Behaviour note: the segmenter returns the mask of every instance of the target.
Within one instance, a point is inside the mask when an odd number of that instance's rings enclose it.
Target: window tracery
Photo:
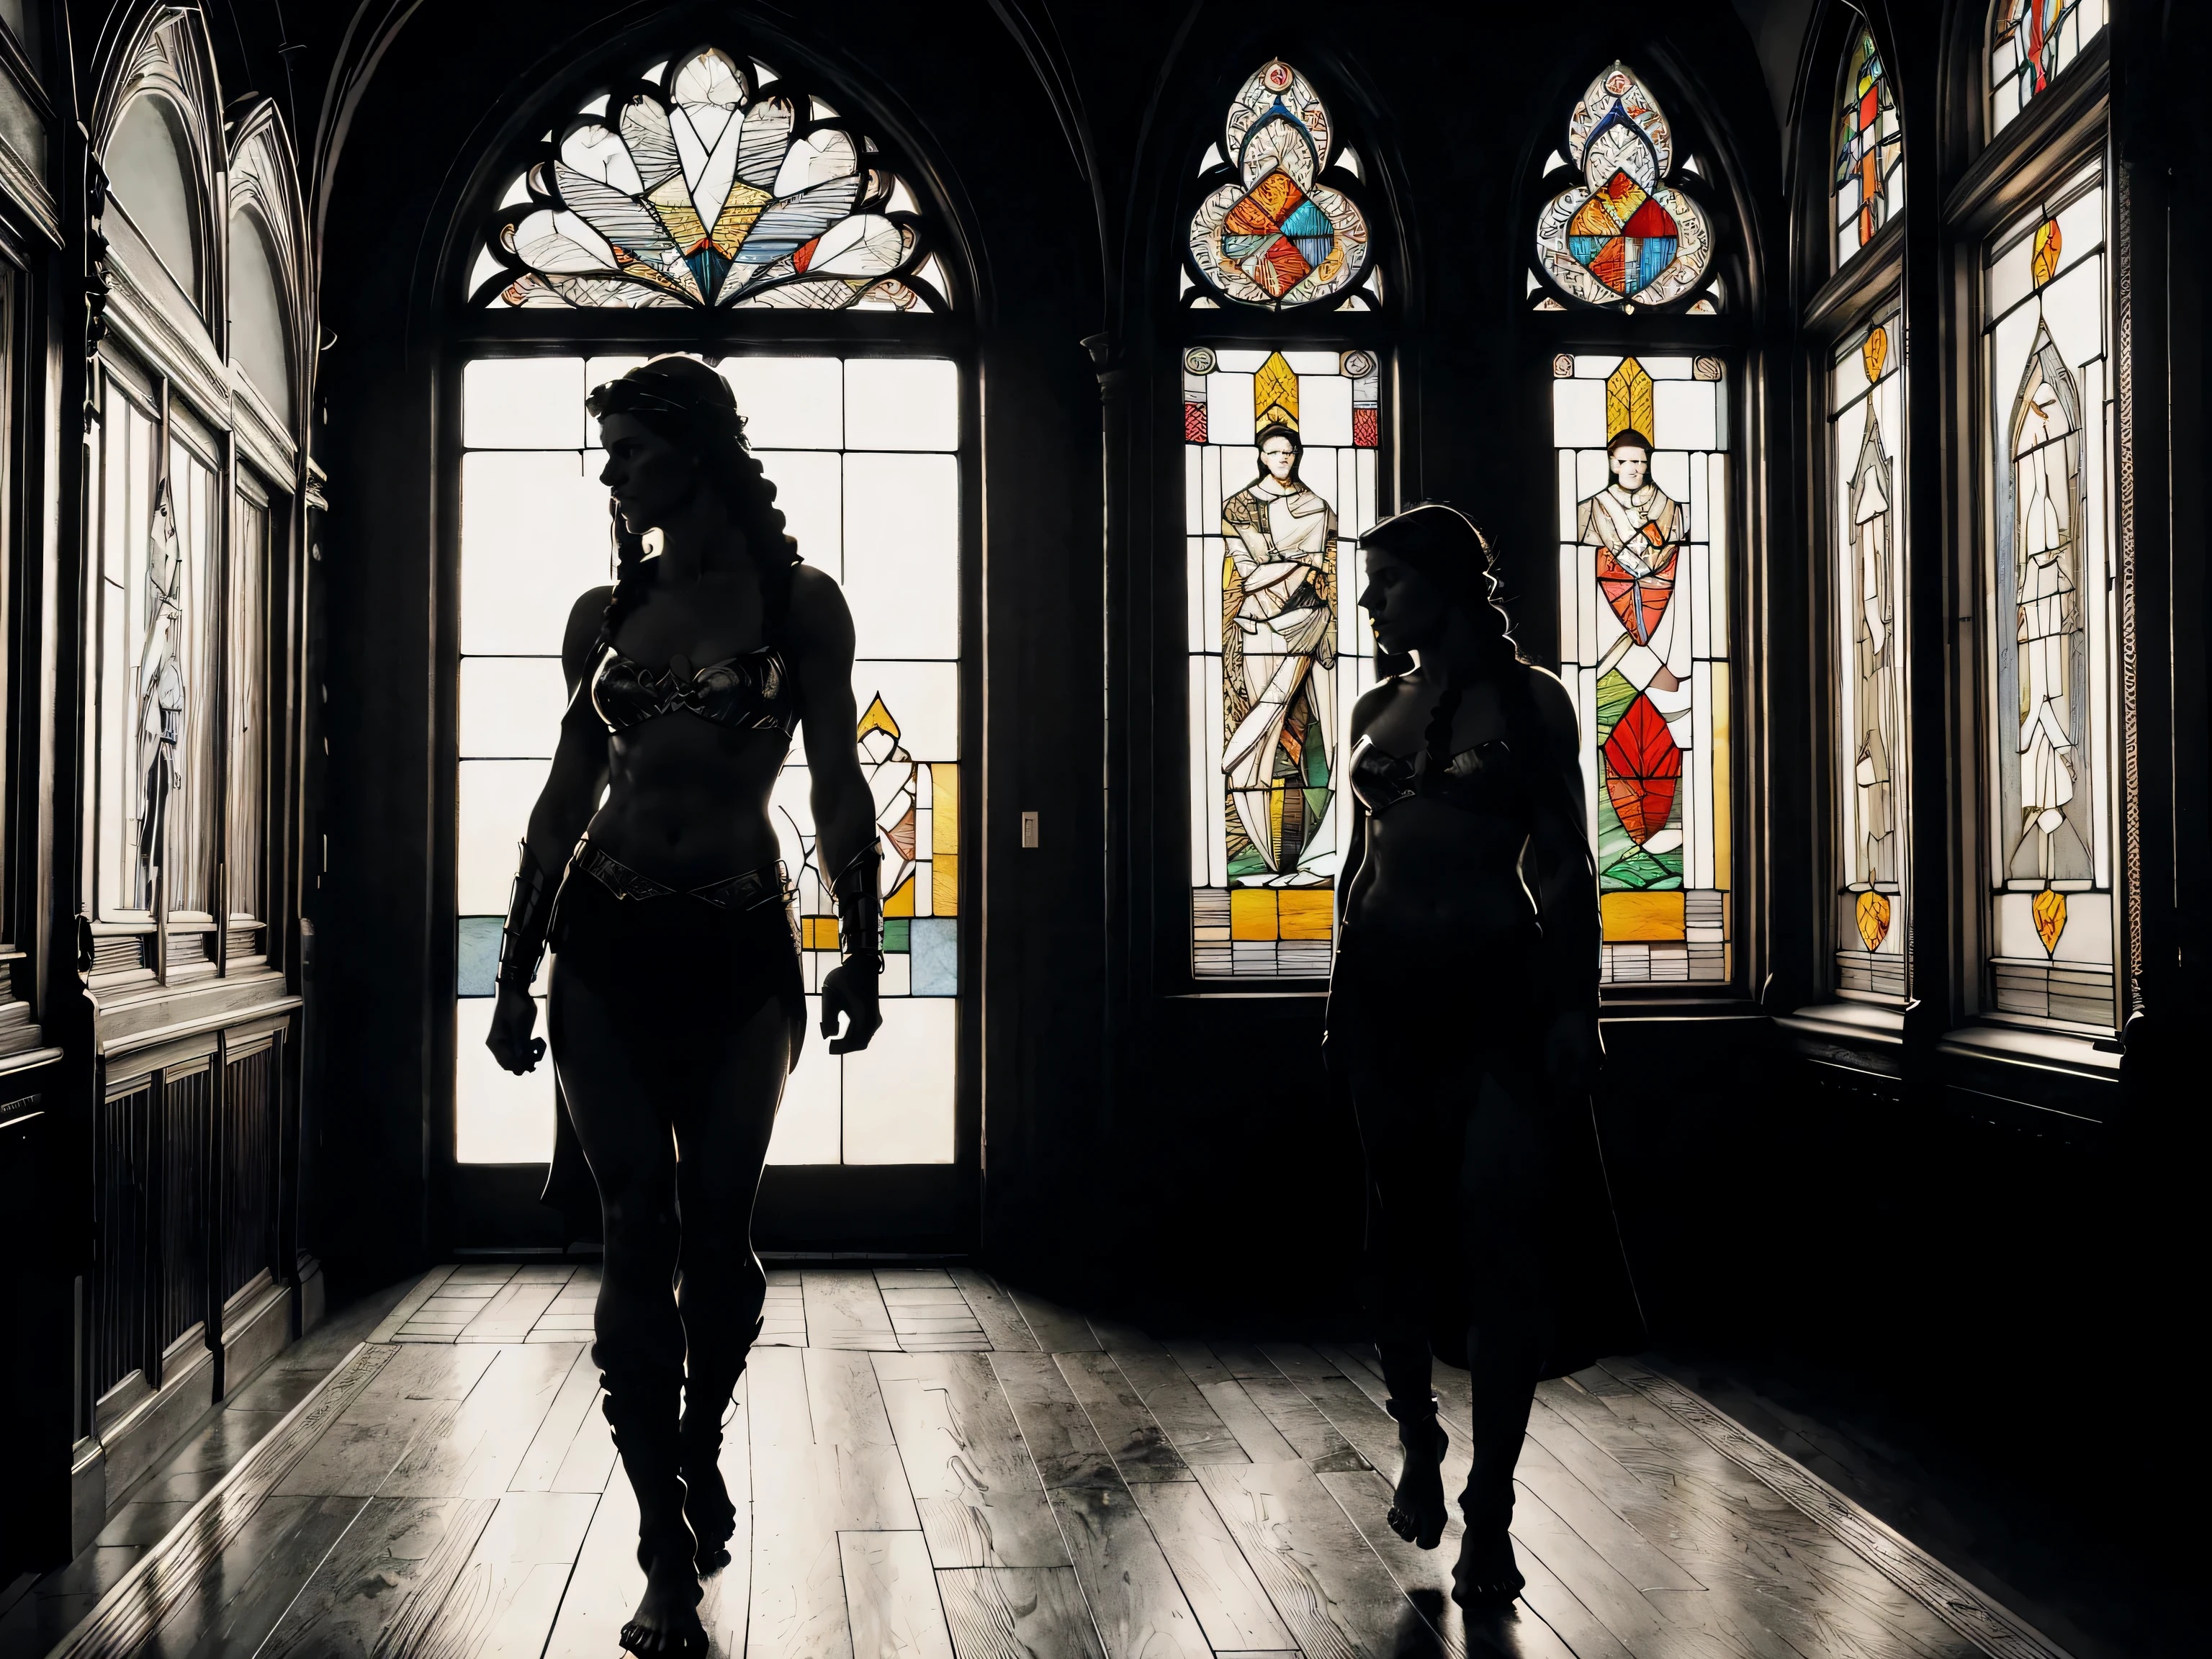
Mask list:
[[[1246,306],[1289,309],[1354,295],[1371,273],[1372,251],[1366,218],[1354,198],[1362,167],[1352,150],[1338,151],[1329,111],[1304,75],[1278,58],[1254,71],[1231,102],[1220,142],[1206,153],[1201,178],[1211,186],[1192,216],[1188,230],[1188,270],[1206,294]]]
[[[1534,234],[1534,267],[1552,291],[1545,298],[1632,313],[1638,307],[1667,306],[1695,294],[1706,276],[1714,249],[1712,221],[1677,174],[1674,132],[1655,96],[1618,60],[1592,81],[1570,117],[1566,146],[1568,164],[1581,178],[1553,197],[1539,212]]]
[[[927,223],[906,182],[887,164],[875,139],[832,106],[762,63],[714,46],[659,65],[586,104],[510,185],[471,281],[478,304],[518,307],[944,310],[947,303],[941,269],[929,253]]]

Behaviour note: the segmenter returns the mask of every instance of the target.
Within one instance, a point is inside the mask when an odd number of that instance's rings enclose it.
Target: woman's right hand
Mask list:
[[[499,989],[497,1001],[486,1044],[501,1068],[519,1075],[532,1072],[546,1050],[545,1039],[532,1036],[537,1016],[537,1001],[527,991],[502,985]]]

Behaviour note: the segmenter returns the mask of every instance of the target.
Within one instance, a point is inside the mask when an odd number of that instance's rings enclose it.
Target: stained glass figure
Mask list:
[[[875,804],[884,906],[884,1028],[866,1052],[838,1058],[811,1038],[787,1090],[769,1156],[773,1163],[945,1163],[953,1158],[959,958],[960,780],[958,373],[945,360],[815,356],[732,356],[722,363],[793,534],[811,567],[846,581],[856,630],[857,741]],[[558,655],[563,619],[576,594],[609,577],[604,493],[581,406],[585,388],[623,374],[635,359],[483,358],[464,374],[458,809],[456,1133],[460,1162],[534,1162],[548,1156],[553,1097],[544,1070],[521,1079],[498,1070],[483,1051],[514,848],[546,775],[566,699]],[[793,749],[771,795],[770,817],[798,890],[803,981],[817,1027],[820,977],[839,962],[836,909],[818,869],[804,747]]]
[[[523,307],[780,307],[820,310],[941,308],[945,301],[910,190],[884,162],[877,143],[823,102],[757,63],[712,46],[655,68],[585,106],[510,185],[471,283],[480,303]]]
[[[1990,130],[1993,134],[2008,124],[2063,70],[2107,22],[2107,0],[1996,0],[1991,20],[1990,67]]]
[[[1673,179],[1674,152],[1673,131],[1656,101],[1626,66],[1617,62],[1591,82],[1568,123],[1567,153],[1583,180],[1553,198],[1540,212],[1534,241],[1537,270],[1566,298],[1584,305],[1626,307],[1668,304],[1690,295],[1705,276],[1714,246],[1707,212]]]
[[[1358,175],[1341,166],[1331,169],[1333,130],[1329,112],[1303,74],[1278,58],[1262,66],[1246,81],[1230,106],[1218,150],[1209,150],[1202,183],[1210,187],[1191,218],[1187,238],[1191,271],[1213,295],[1243,304],[1279,309],[1304,306],[1350,293],[1369,271],[1371,252],[1367,222],[1352,193]]]
[[[1902,206],[1905,185],[1902,131],[1887,71],[1871,32],[1863,25],[1849,56],[1839,97],[1833,184],[1838,230],[1838,265],[1850,260]]]
[[[187,709],[184,650],[186,562],[179,541],[171,501],[171,481],[166,473],[155,482],[143,576],[143,629],[137,666],[137,774],[140,787],[135,908],[153,908],[157,902],[161,872],[167,860],[170,797],[185,784],[184,730]]]
[[[1336,773],[1350,702],[1373,678],[1364,619],[1344,614],[1340,573],[1356,565],[1358,547],[1345,528],[1382,517],[1376,493],[1381,430],[1378,362],[1371,352],[1194,347],[1183,355],[1184,427],[1188,533],[1194,972],[1202,976],[1325,976],[1334,935],[1334,887],[1347,826]]]
[[[1833,562],[1836,605],[1838,896],[1837,967],[1841,988],[1899,999],[1905,995],[1904,719],[1903,514],[1893,435],[1902,430],[1902,365],[1890,343],[1901,326],[1897,311],[1887,307],[1880,319],[1842,343],[1831,374],[1831,441],[1834,470]]]
[[[1731,804],[1726,537],[1728,495],[1723,365],[1713,357],[1560,355],[1554,360],[1553,412],[1558,471],[1562,672],[1580,712],[1603,921],[1602,971],[1607,982],[1725,981],[1730,975]]]
[[[1986,277],[1990,321],[1985,337],[1994,495],[1989,599],[1996,677],[1990,765],[1994,775],[1992,988],[1997,1008],[2108,1030],[2114,1025],[2114,908],[2111,866],[2113,803],[2111,496],[2112,398],[2102,180],[2094,163],[1992,245]]]

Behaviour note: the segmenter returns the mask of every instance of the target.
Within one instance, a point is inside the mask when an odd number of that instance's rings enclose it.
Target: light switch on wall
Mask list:
[[[1034,849],[1039,848],[1039,811],[1023,811],[1021,817],[1021,847],[1025,849]]]

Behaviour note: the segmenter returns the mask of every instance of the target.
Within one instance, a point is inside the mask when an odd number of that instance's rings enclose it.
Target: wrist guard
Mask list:
[[[528,992],[536,978],[544,957],[558,885],[531,855],[526,842],[520,844],[520,864],[511,892],[510,905],[502,935],[497,979],[501,988]]]
[[[884,969],[883,935],[883,903],[880,890],[880,862],[872,841],[848,861],[835,879],[834,892],[839,922],[838,933],[840,956],[846,963],[859,963],[868,971],[880,975]]]

